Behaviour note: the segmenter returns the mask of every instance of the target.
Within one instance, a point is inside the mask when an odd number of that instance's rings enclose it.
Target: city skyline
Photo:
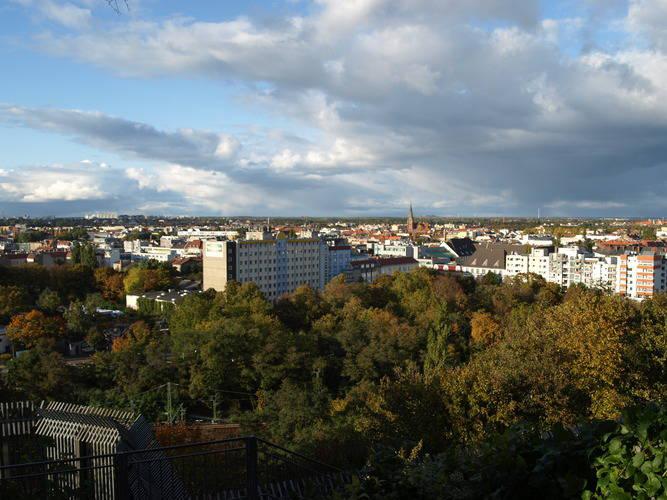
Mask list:
[[[664,190],[667,75],[667,5],[650,0],[475,2],[404,0],[226,2],[222,3],[130,0],[129,8],[114,12],[104,0],[12,0],[0,6],[0,59],[10,75],[0,81],[0,213],[7,216],[80,216],[96,211],[173,215],[384,216],[402,216],[411,200],[420,216],[535,216],[539,206],[542,217],[658,217],[667,212]]]

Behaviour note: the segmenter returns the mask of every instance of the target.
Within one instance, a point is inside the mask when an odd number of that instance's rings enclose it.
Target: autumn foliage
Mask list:
[[[34,346],[40,339],[52,339],[57,340],[63,338],[66,331],[65,324],[62,318],[58,316],[48,316],[38,310],[31,310],[31,311],[13,316],[7,328],[7,334],[10,340],[23,345],[29,348]]]

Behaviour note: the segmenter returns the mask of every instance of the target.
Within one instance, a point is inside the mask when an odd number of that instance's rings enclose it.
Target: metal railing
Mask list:
[[[64,500],[85,499],[103,500],[130,499],[137,500],[176,499],[212,500],[217,499],[237,499],[260,500],[291,498],[315,498],[330,493],[349,480],[349,476],[342,471],[254,436],[244,437],[123,452],[9,465],[0,467],[0,498],[32,498]]]

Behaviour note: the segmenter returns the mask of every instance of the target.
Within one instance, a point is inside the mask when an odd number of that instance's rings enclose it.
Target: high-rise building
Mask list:
[[[351,260],[351,247],[345,239],[329,240],[325,252],[325,284],[327,283],[337,276],[344,273],[350,266]]]
[[[667,291],[666,277],[667,273],[667,263],[665,255],[657,252],[653,249],[645,249],[639,253],[628,253],[618,256],[618,262],[616,280],[616,292],[622,295],[639,300],[652,297],[655,293]]]
[[[240,283],[254,282],[269,300],[275,300],[284,294],[294,291],[298,287],[305,284],[315,289],[322,289],[327,279],[326,263],[328,252],[326,245],[319,239],[277,239],[262,233],[262,239],[250,239],[235,241],[207,241],[204,245],[203,270],[203,288],[223,291],[229,281],[236,281]]]

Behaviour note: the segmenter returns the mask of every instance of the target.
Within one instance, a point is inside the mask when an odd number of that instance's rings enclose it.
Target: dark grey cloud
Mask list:
[[[235,157],[240,146],[237,140],[230,135],[190,129],[183,129],[173,132],[161,131],[147,124],[109,116],[98,112],[90,112],[74,110],[35,108],[7,105],[0,105],[0,119],[22,126],[49,131],[70,136],[78,141],[104,150],[133,155],[138,158],[196,166],[201,168],[216,169],[226,169]]]

